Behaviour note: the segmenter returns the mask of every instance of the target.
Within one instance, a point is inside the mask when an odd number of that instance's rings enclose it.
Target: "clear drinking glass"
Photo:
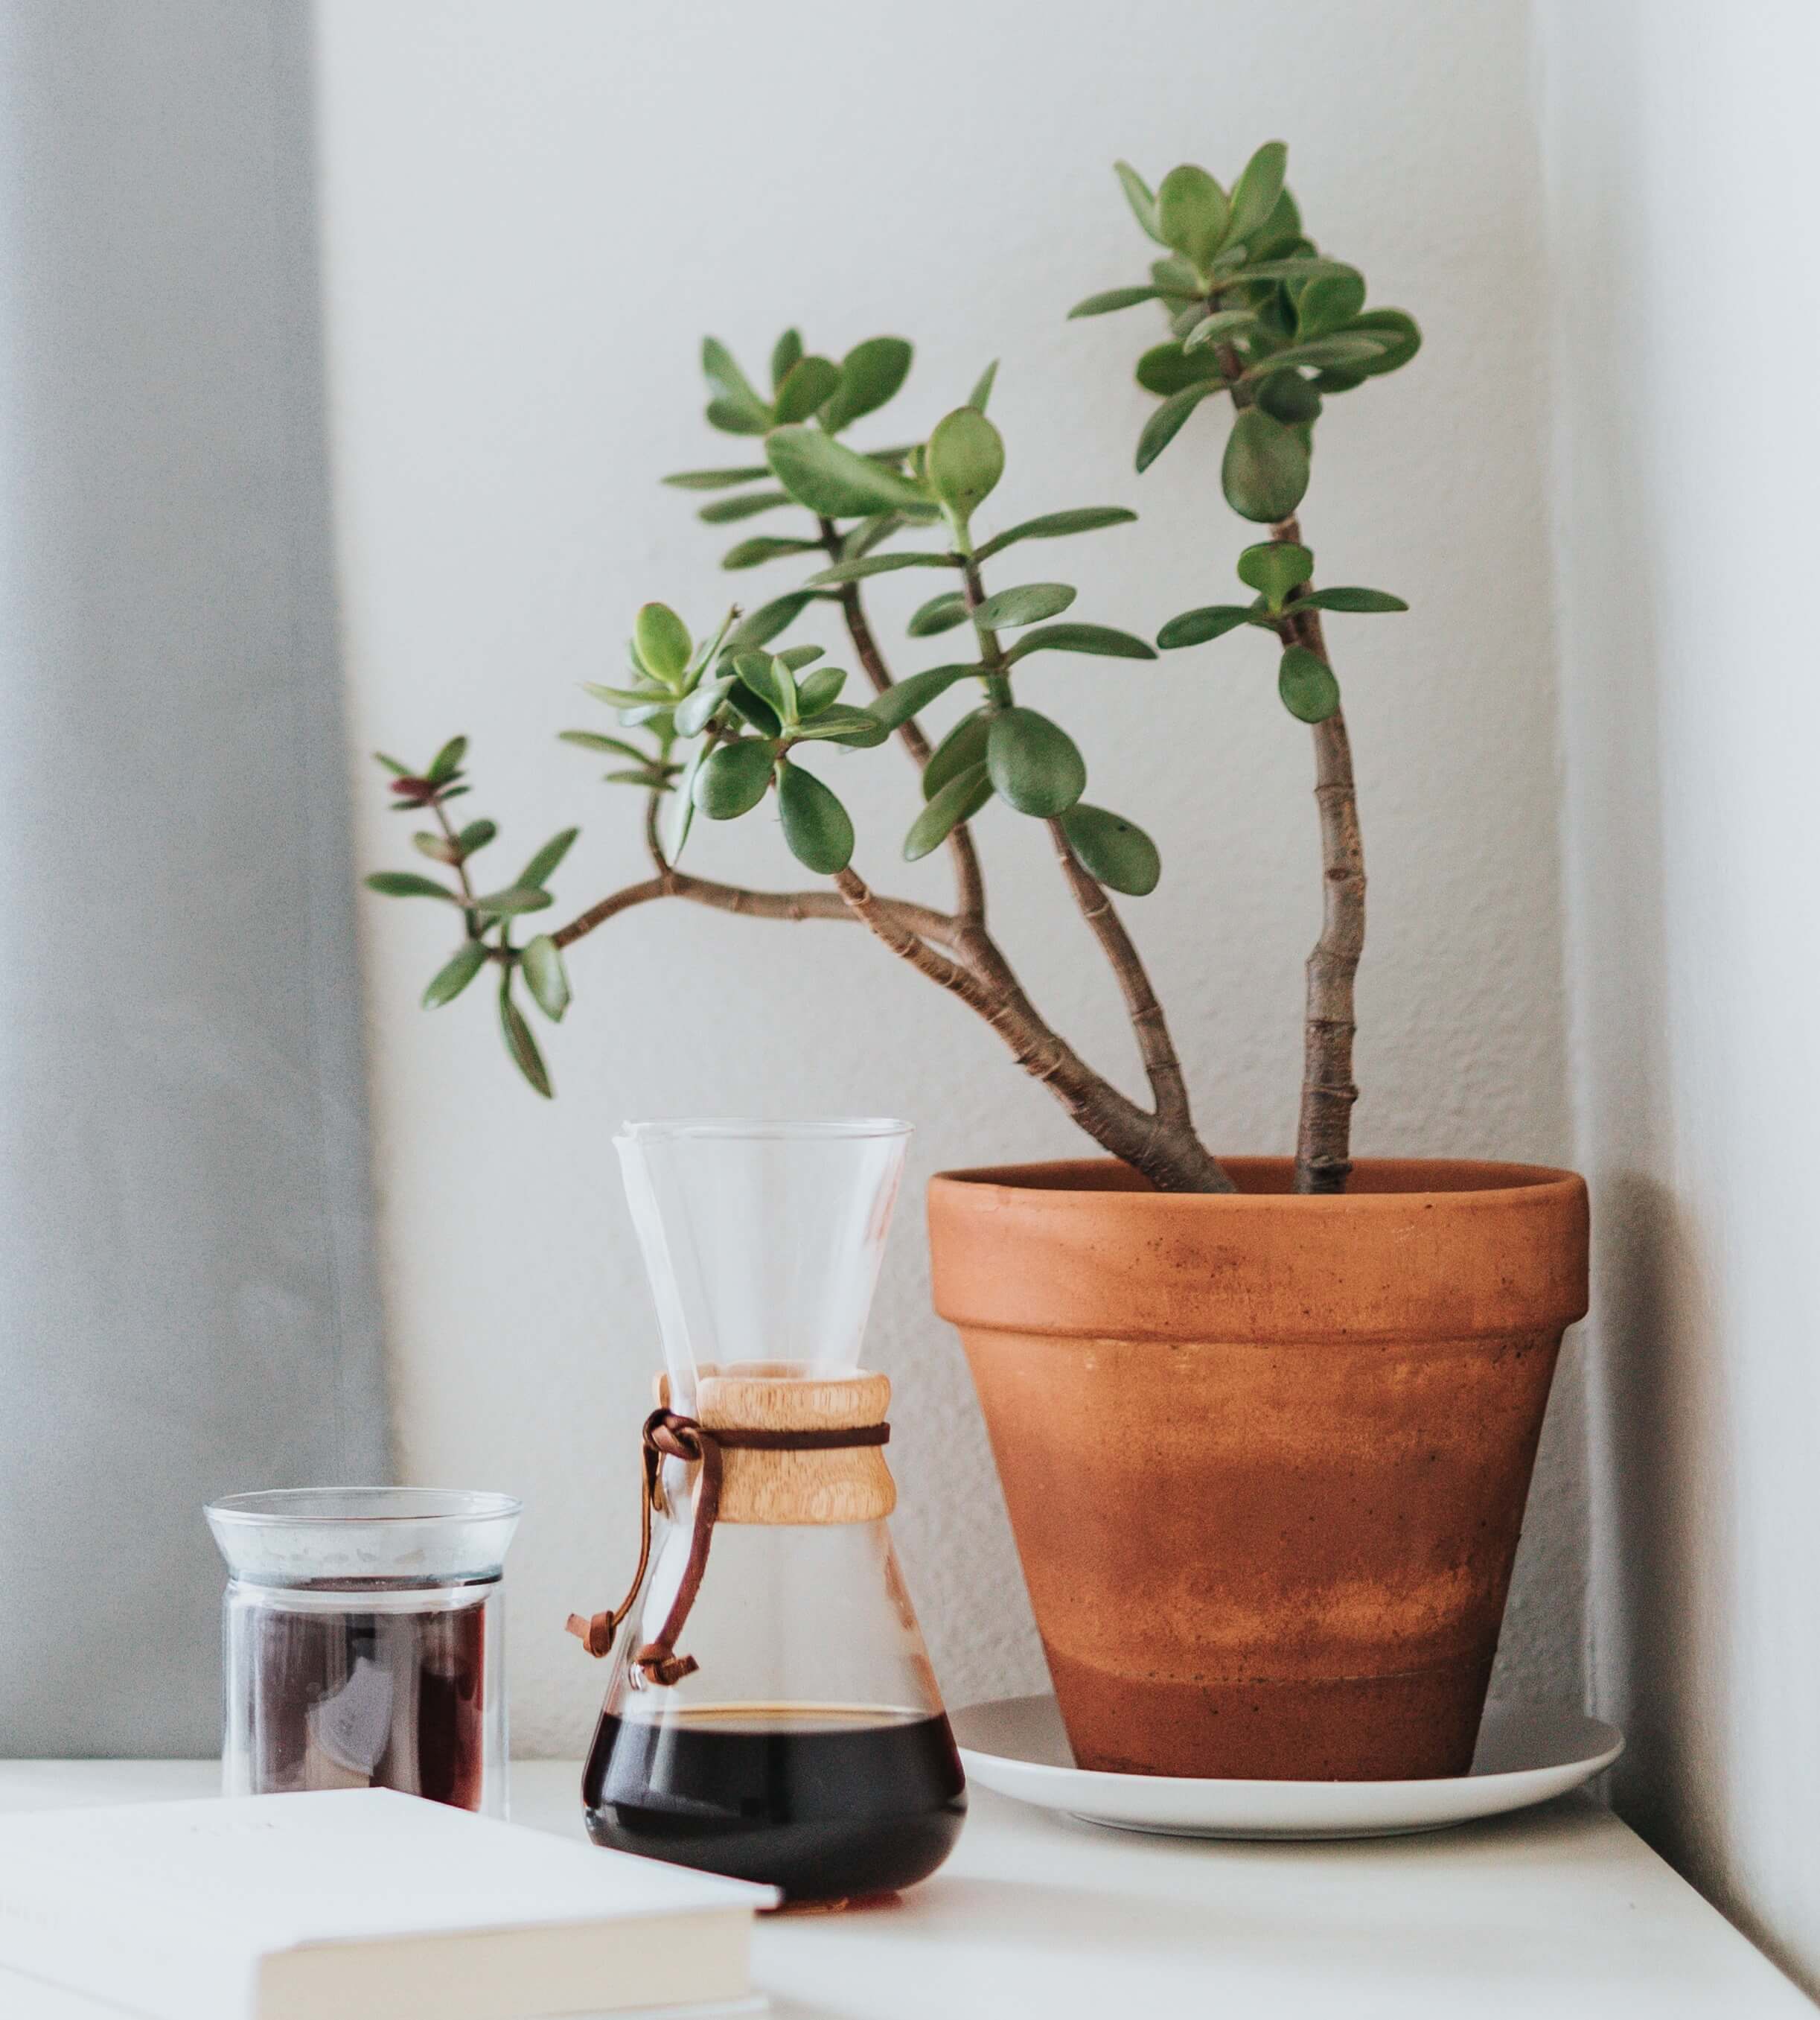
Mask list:
[[[224,1793],[236,1795],[382,1786],[497,1816],[506,1813],[509,1769],[502,1578],[521,1504],[506,1495],[406,1488],[281,1489],[231,1496],[208,1505],[205,1513],[230,1572],[224,1599]]]
[[[584,1781],[585,1820],[596,1843],[778,1885],[792,1900],[835,1900],[905,1886],[934,1871],[952,1847],[965,1813],[964,1782],[945,1713],[887,1531],[894,1491],[877,1441],[855,1450],[741,1450],[738,1431],[782,1426],[828,1437],[858,1424],[882,1426],[889,1383],[858,1368],[860,1349],[910,1134],[908,1124],[882,1119],[774,1123],[698,1121],[629,1124],[617,1140],[633,1218],[655,1294],[667,1367],[667,1407],[727,1437],[720,1510],[698,1589],[675,1646],[694,1665],[675,1682],[658,1682],[639,1659],[658,1638],[684,1579],[702,1484],[702,1466],[665,1459],[650,1569],[619,1633],[611,1680]]]

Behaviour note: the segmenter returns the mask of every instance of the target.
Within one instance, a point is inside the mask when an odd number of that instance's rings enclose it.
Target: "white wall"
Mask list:
[[[1593,1649],[1597,1696],[1631,1735],[1615,1786],[1619,1805],[1812,1989],[1820,1985],[1820,1727],[1814,1708],[1820,1663],[1820,1468],[1816,1468],[1815,1179],[1807,1132],[1820,1122],[1814,1044],[1813,758],[1820,708],[1804,601],[1820,514],[1820,416],[1811,364],[1820,300],[1812,250],[1820,163],[1811,87],[1820,64],[1820,14],[1799,0],[1716,11],[1684,0],[1558,1],[1540,9],[1559,377],[1557,511],[1568,792],[1568,856],[1580,1152],[1595,1197],[1596,1575]]]
[[[1429,348],[1408,372],[1336,405],[1304,519],[1328,576],[1405,592],[1413,615],[1336,625],[1362,779],[1373,910],[1361,998],[1360,1149],[1561,1157],[1568,1151],[1539,343],[1541,211],[1521,6],[1234,5],[932,0],[912,10],[696,0],[677,8],[328,0],[321,13],[327,289],[346,645],[357,745],[426,753],[451,730],[473,736],[477,808],[505,823],[504,862],[574,818],[586,831],[557,888],[566,907],[640,873],[635,805],[552,736],[600,716],[575,685],[613,670],[634,606],[662,596],[705,623],[726,596],[788,578],[718,576],[720,545],[659,474],[727,456],[701,423],[696,345],[712,329],[756,363],[791,320],[821,349],[899,331],[920,346],[909,392],[867,440],[925,428],[1002,354],[995,412],[1011,448],[999,522],[1064,504],[1129,501],[1147,523],[1044,554],[1082,589],[1079,614],[1139,628],[1229,591],[1242,531],[1218,499],[1209,420],[1139,481],[1130,452],[1148,403],[1128,376],[1147,323],[1063,322],[1072,300],[1139,274],[1144,252],[1108,167],[1198,158],[1228,177],[1259,140],[1282,134],[1314,231],[1424,322]],[[676,906],[632,914],[577,953],[577,1008],[549,1046],[561,1099],[545,1109],[514,1081],[482,999],[427,1017],[414,1005],[448,937],[431,910],[368,902],[364,921],[393,1383],[407,1477],[511,1484],[532,1500],[516,1559],[515,1666],[520,1741],[557,1753],[578,1748],[600,1679],[559,1632],[568,1608],[601,1604],[625,1574],[639,1419],[655,1342],[607,1139],[622,1116],[682,1111],[895,1110],[922,1126],[871,1355],[898,1380],[899,1535],[946,1686],[955,1700],[1031,1684],[1039,1663],[959,1348],[927,1311],[918,1186],[937,1167],[1075,1150],[1066,1120],[968,1017],[847,927],[760,927]],[[1318,909],[1307,739],[1276,704],[1269,653],[1231,642],[1155,668],[1057,660],[1044,682],[1087,747],[1097,793],[1146,821],[1166,853],[1162,889],[1132,906],[1216,1148],[1286,1150],[1296,1098],[1301,968]],[[1033,829],[999,812],[983,823],[999,917],[1040,1000],[1089,1052],[1132,1077],[1117,1005]],[[1582,1502],[1570,1370],[1510,1639],[1519,1673],[1545,1694],[1577,1695]],[[912,788],[889,751],[863,758],[862,865],[888,888],[939,892],[941,866],[896,864]],[[701,837],[703,863],[794,882],[776,837],[756,823]],[[358,852],[368,866],[410,859],[363,770]]]

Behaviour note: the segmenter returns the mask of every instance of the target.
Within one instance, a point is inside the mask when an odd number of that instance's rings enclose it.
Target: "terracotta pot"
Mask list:
[[[1470,1767],[1552,1374],[1564,1328],[1586,1311],[1588,1204],[1581,1179],[1546,1168],[1461,1162],[1361,1161],[1345,1197],[1295,1197],[1287,1160],[1230,1159],[1237,1196],[1162,1196],[1116,1163],[1075,1161],[944,1174],[929,1196],[935,1307],[960,1330],[984,1413],[1052,1677],[1077,1760],[1085,1768],[1197,1776],[1358,1779],[1459,1775]]]

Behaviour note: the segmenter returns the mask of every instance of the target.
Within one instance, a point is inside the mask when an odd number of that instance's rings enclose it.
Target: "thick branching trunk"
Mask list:
[[[890,950],[967,1005],[1000,1037],[1022,1069],[1048,1088],[1079,1127],[1109,1154],[1131,1164],[1161,1191],[1229,1192],[1231,1183],[1196,1137],[1184,1110],[1153,1113],[1134,1102],[1092,1070],[1035,1011],[995,942],[978,925],[913,902],[878,896],[851,870],[839,874],[832,889],[773,893],[734,887],[668,869],[600,899],[552,936],[559,948],[567,948],[618,915],[647,903],[672,898],[748,917],[786,921],[842,921],[865,925]]]
[[[1106,890],[1082,865],[1059,819],[1047,822],[1060,867],[1078,909],[1102,949],[1121,993],[1155,1103],[1154,1114],[1137,1109],[1149,1126],[1136,1154],[1125,1147],[1114,1150],[1164,1190],[1229,1193],[1236,1188],[1195,1132],[1186,1081],[1162,1008],[1144,966]],[[1108,1082],[1082,1066],[1081,1070],[1093,1087],[1082,1091],[1082,1106],[1064,1096],[1079,1124],[1105,1148],[1128,1141],[1129,1119],[1117,1105],[1124,1100]],[[996,635],[988,630],[980,632],[984,665],[1008,696],[1007,669]],[[984,585],[970,550],[965,561],[963,593],[970,611],[977,611],[985,599]]]
[[[1351,1072],[1355,1029],[1354,984],[1365,939],[1366,881],[1350,744],[1343,711],[1313,726],[1323,896],[1321,931],[1306,966],[1304,1056],[1294,1183],[1298,1193],[1343,1193],[1350,1173],[1350,1123],[1358,1092]],[[1285,625],[1287,638],[1328,659],[1319,614],[1312,612]],[[1292,517],[1273,528],[1273,539],[1300,545],[1300,523]]]
[[[1109,1154],[1133,1166],[1162,1191],[1231,1191],[1232,1185],[1184,1121],[1170,1121],[1141,1107],[1093,1070],[1029,1006],[1021,994],[995,990],[963,961],[951,958],[919,939],[850,869],[835,878],[842,897],[855,914],[894,953],[968,1005],[998,1033],[1023,1070],[1049,1088],[1080,1128]]]

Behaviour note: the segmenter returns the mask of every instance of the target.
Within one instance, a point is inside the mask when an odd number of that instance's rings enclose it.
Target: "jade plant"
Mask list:
[[[763,517],[787,530],[739,537],[721,564],[736,572],[788,561],[805,573],[794,587],[698,633],[662,602],[637,612],[624,678],[586,690],[616,713],[616,728],[564,731],[566,743],[615,761],[605,779],[641,793],[651,874],[521,941],[577,831],[554,835],[511,881],[488,890],[474,860],[497,837],[494,823],[452,818],[450,805],[470,790],[459,736],[419,771],[382,755],[395,806],[433,823],[413,837],[417,850],[454,878],[384,871],[366,880],[379,892],[447,902],[461,917],[462,939],[423,993],[426,1008],[447,1005],[491,969],[506,1048],[530,1085],[547,1097],[552,1083],[520,998],[559,1022],[571,1001],[566,952],[622,911],[669,898],[769,921],[847,921],[976,1012],[1096,1143],[1166,1191],[1229,1191],[1232,1183],[1195,1130],[1187,1082],[1155,990],[1113,898],[1148,895],[1162,872],[1157,845],[1133,819],[1087,800],[1088,764],[1071,734],[1039,707],[1046,654],[1152,661],[1157,651],[1133,632],[1074,617],[1071,584],[1022,579],[1027,547],[1128,525],[1137,515],[1115,505],[1064,508],[990,529],[1006,449],[988,410],[996,366],[919,442],[863,449],[845,438],[895,398],[910,373],[912,346],[895,336],[868,339],[836,361],[807,351],[794,329],[778,340],[763,393],[717,340],[703,344],[709,425],[756,445],[748,463],[683,472],[665,481],[686,492],[716,493],[698,513],[711,526]],[[1247,598],[1173,617],[1156,636],[1164,651],[1198,646],[1245,627],[1272,634],[1282,703],[1314,736],[1325,911],[1310,967],[1296,1186],[1307,1192],[1343,1190],[1349,1171],[1354,978],[1364,936],[1364,870],[1347,739],[1321,614],[1403,609],[1379,590],[1319,585],[1297,521],[1323,401],[1407,362],[1420,340],[1401,311],[1366,309],[1363,276],[1316,250],[1283,183],[1285,149],[1274,142],[1256,153],[1229,193],[1201,168],[1176,168],[1154,192],[1125,164],[1117,172],[1138,223],[1164,250],[1145,283],[1090,296],[1075,316],[1159,304],[1171,334],[1138,360],[1138,383],[1161,399],[1138,441],[1141,472],[1215,396],[1231,401],[1220,486],[1234,511],[1271,530],[1237,564]],[[1031,1002],[992,924],[975,823],[1000,810],[1042,823],[1066,886],[1121,990],[1151,1098],[1139,1103],[1087,1063]],[[868,750],[894,738],[919,773],[923,804],[901,842],[907,860],[946,850],[955,892],[948,909],[882,893],[856,868],[850,772],[828,750]],[[698,876],[682,866],[693,822],[737,819],[771,811],[790,852],[820,882],[793,892],[749,888]],[[939,578],[905,627],[911,644],[957,635],[943,663],[899,677],[887,663],[864,600],[872,578],[909,569]],[[797,632],[837,625],[871,692],[859,703],[821,644]]]

